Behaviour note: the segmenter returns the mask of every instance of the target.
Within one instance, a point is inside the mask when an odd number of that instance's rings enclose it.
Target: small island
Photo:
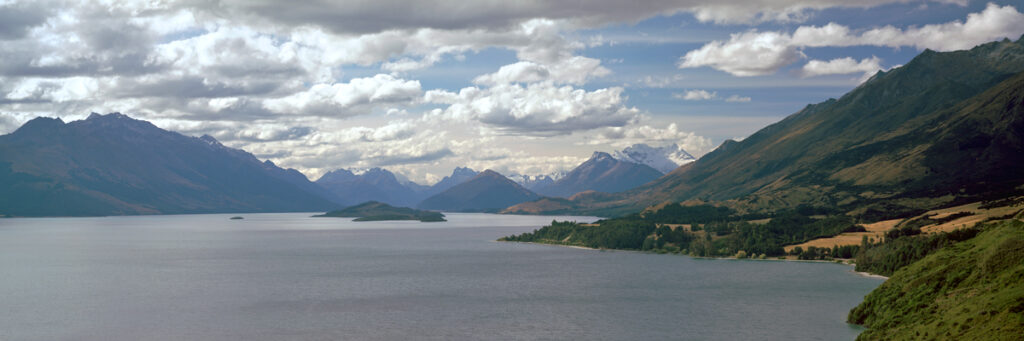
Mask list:
[[[395,207],[387,204],[374,201],[369,201],[358,205],[352,206],[337,210],[331,211],[321,215],[316,215],[313,217],[355,217],[354,221],[381,221],[404,220],[417,220],[423,222],[442,222],[446,221],[443,214],[439,212],[418,210],[410,208],[400,207]]]

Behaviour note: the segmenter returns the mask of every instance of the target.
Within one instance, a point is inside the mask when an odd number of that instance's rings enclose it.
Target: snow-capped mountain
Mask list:
[[[692,162],[696,160],[693,156],[681,148],[677,144],[661,147],[652,147],[645,144],[635,144],[620,151],[614,151],[613,158],[623,161],[647,165],[663,173],[668,173],[682,165]]]
[[[538,191],[554,183],[566,175],[567,171],[552,172],[554,173],[535,175],[531,175],[513,174],[507,177],[511,180],[532,191]]]
[[[538,188],[542,188],[552,184],[557,180],[554,176],[560,176],[565,174],[560,171],[558,174],[544,175],[527,175],[515,174],[508,176],[509,179],[532,191],[536,191]]]

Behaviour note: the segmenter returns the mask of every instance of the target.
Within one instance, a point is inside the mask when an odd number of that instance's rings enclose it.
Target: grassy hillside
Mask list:
[[[865,325],[869,328],[857,339],[868,340],[932,340],[1019,340],[1024,330],[1024,222],[1012,220],[983,227],[976,237],[943,248],[912,264],[897,270],[893,276],[865,298],[864,302],[849,314],[849,322]]]

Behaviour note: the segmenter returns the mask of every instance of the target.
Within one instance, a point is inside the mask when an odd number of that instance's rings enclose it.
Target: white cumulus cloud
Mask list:
[[[430,91],[425,97],[427,101],[451,104],[441,112],[445,118],[478,121],[500,132],[513,132],[529,135],[555,135],[610,126],[623,126],[635,120],[639,113],[638,109],[626,106],[623,87],[606,88],[590,91],[569,86],[559,86],[551,82],[543,82],[526,85],[514,84],[501,84],[482,89],[474,87],[465,88],[456,93],[440,91]]]
[[[804,55],[798,47],[790,44],[790,37],[782,33],[750,31],[731,35],[727,42],[714,41],[707,44],[698,49],[689,52],[681,58],[678,64],[678,68],[690,68],[708,66],[718,70],[724,71],[736,76],[759,76],[773,73],[780,68],[802,59]]]
[[[801,74],[804,77],[811,77],[825,75],[841,74],[860,73],[871,74],[882,69],[880,65],[881,60],[873,55],[871,58],[865,58],[859,61],[849,57],[832,59],[828,61],[814,60],[810,61],[802,67]]]
[[[1024,34],[1024,14],[1011,5],[1002,6],[990,2],[982,12],[968,14],[966,21],[955,21],[946,23],[911,27],[903,29],[891,26],[875,28],[858,33],[845,26],[833,23],[822,26],[801,26],[792,33],[753,30],[741,33],[732,34],[727,41],[712,41],[697,49],[690,51],[680,58],[677,66],[681,68],[710,67],[739,77],[769,75],[804,58],[803,49],[807,47],[848,46],[884,46],[897,48],[905,46],[942,51],[965,49],[990,41],[1002,38],[1016,38]],[[815,63],[808,72],[825,69],[833,62],[834,70],[846,65],[846,60]],[[857,66],[864,68],[872,65],[869,59],[866,64]]]
[[[710,92],[706,90],[697,89],[693,90],[689,90],[684,93],[680,94],[678,93],[673,95],[674,98],[691,101],[707,100],[711,100],[717,98],[717,92]]]
[[[305,91],[293,94],[285,97],[265,100],[263,104],[266,109],[278,113],[335,116],[350,116],[365,112],[375,105],[387,104],[392,105],[410,105],[421,97],[422,91],[419,81],[401,79],[385,74],[379,74],[372,77],[360,78],[354,78],[347,83],[317,84]]]

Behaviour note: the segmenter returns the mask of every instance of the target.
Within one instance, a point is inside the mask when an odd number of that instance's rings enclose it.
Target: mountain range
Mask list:
[[[358,174],[345,170],[330,171],[314,183],[294,169],[284,169],[244,151],[226,147],[210,136],[188,137],[121,114],[90,115],[87,119],[68,123],[52,118],[34,118],[11,134],[0,136],[0,189],[9,194],[0,199],[0,216],[52,216],[237,212],[316,211],[373,200],[396,205],[491,211],[500,203],[539,199],[506,209],[510,213],[582,213],[608,216],[636,212],[665,202],[716,201],[747,213],[805,206],[845,210],[855,215],[897,215],[962,200],[1021,192],[1024,146],[1024,89],[1024,48],[1019,41],[1006,40],[977,46],[970,50],[939,53],[927,50],[902,67],[879,73],[842,97],[812,105],[739,141],[727,141],[698,161],[677,146],[657,147],[634,145],[612,154],[599,152],[568,173],[551,176],[515,176],[520,184],[490,170],[479,174],[468,168],[456,168],[452,175],[431,186],[417,185],[379,167]],[[488,204],[475,205],[470,200],[482,200]]]
[[[380,168],[373,168],[357,175],[348,170],[342,169],[329,172],[320,177],[315,183],[321,186],[337,196],[344,198],[346,204],[355,204],[370,201],[376,201],[398,206],[410,207],[418,203],[421,198],[421,194],[409,187],[399,182],[398,178],[391,172]]]
[[[190,137],[161,129],[147,122],[114,113],[106,115],[93,114],[84,120],[66,123],[59,119],[37,118],[28,122],[11,134],[0,136],[0,201],[0,216],[75,216],[235,212],[265,212],[336,209],[335,197],[310,182],[298,171],[279,168],[271,162],[262,162],[246,151],[225,147],[210,136]]]
[[[896,216],[964,200],[976,200],[1020,191],[1024,177],[1024,97],[1024,48],[1021,41],[1006,40],[977,46],[970,50],[939,53],[928,49],[902,67],[879,73],[842,97],[812,105],[739,141],[728,141],[695,162],[689,163],[650,183],[618,194],[584,193],[567,200],[544,199],[510,208],[507,213],[579,213],[621,215],[665,202],[717,201],[744,211],[765,211],[802,206],[833,208],[868,217]]]
[[[533,176],[516,174],[505,177],[537,195],[556,197],[567,197],[583,191],[617,192],[630,189],[660,177],[664,173],[648,165],[654,165],[667,169],[672,169],[694,158],[676,145],[657,148],[638,144],[616,152],[617,158],[603,152],[595,152],[591,158],[569,172]],[[452,173],[433,185],[427,186],[408,181],[385,169],[374,168],[358,173],[343,168],[325,174],[315,182],[346,203],[351,204],[374,201],[400,206],[414,207],[427,199],[476,177],[478,173],[470,168],[458,167]],[[498,186],[493,188],[511,189],[513,193],[504,193],[513,195],[521,190]]]
[[[416,184],[379,167],[357,173],[342,169],[326,173],[314,183],[297,170],[280,168],[271,161],[261,161],[246,151],[226,147],[211,136],[188,137],[118,113],[105,115],[93,114],[84,120],[66,123],[59,119],[45,118],[33,119],[11,134],[0,136],[0,189],[9,194],[0,198],[0,216],[79,216],[239,212],[321,211],[371,201],[377,201],[398,206],[413,207],[423,203],[427,207],[450,210],[494,210],[538,198],[537,194],[493,171],[482,173],[463,167],[456,168],[451,175],[430,186]],[[617,190],[624,184],[639,184],[647,181],[622,182],[632,168],[643,169],[641,177],[653,172],[647,166],[619,167],[609,173],[607,167],[594,171],[594,162],[588,161],[557,182],[550,176],[520,176],[521,183],[532,188],[571,188],[558,194],[580,189]],[[473,203],[463,202],[467,198],[484,201]],[[578,174],[595,175],[589,178]]]
[[[452,173],[433,185],[428,186],[401,179],[399,176],[385,169],[379,168],[372,168],[362,172],[356,173],[350,170],[340,169],[328,172],[314,182],[336,196],[344,199],[346,203],[353,204],[374,201],[397,206],[414,207],[425,199],[474,178],[478,173],[470,168],[458,167]]]

